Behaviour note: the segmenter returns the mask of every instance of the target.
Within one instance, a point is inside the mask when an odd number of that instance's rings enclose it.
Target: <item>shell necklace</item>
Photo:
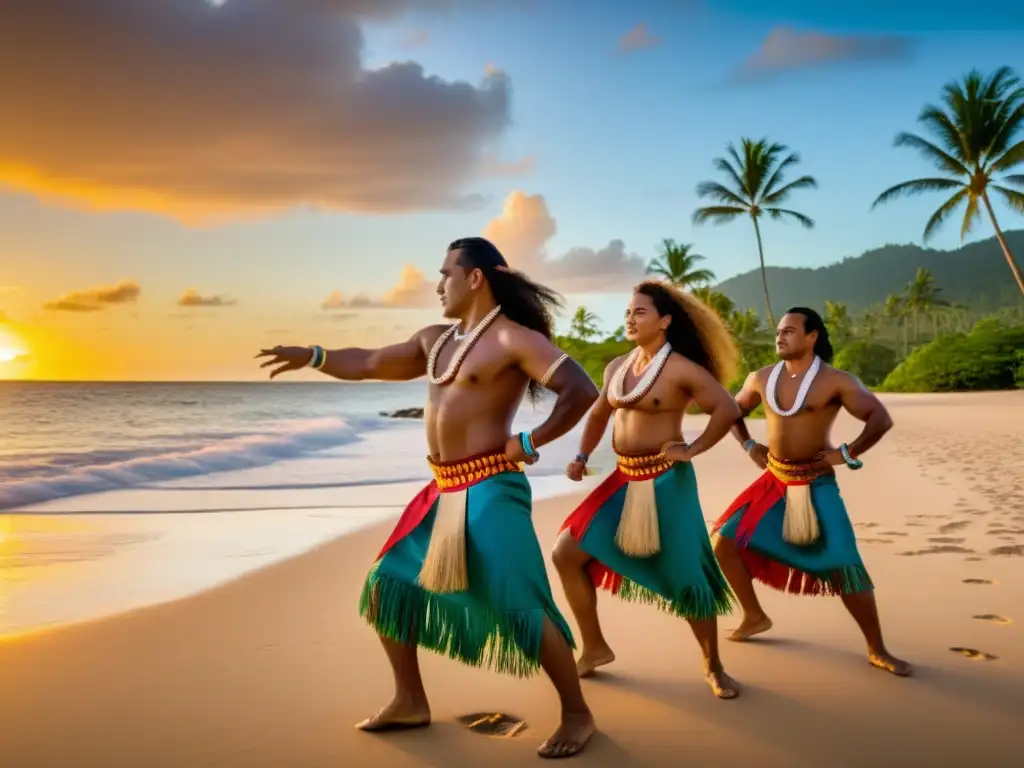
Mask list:
[[[426,369],[429,382],[434,385],[444,385],[453,380],[469,352],[498,316],[501,310],[500,304],[490,312],[479,322],[474,330],[466,336],[466,342],[460,346],[449,365],[448,369],[440,376],[436,376],[436,369],[437,359],[441,350],[449,339],[454,335],[458,341],[460,324],[456,323],[438,337],[428,356]]]
[[[821,365],[821,359],[816,355],[803,380],[798,390],[793,406],[787,410],[780,410],[777,399],[777,390],[779,377],[785,362],[780,360],[773,369],[769,377],[766,389],[767,403],[771,410],[780,416],[786,417],[797,413],[803,406],[810,389]]]
[[[638,402],[650,392],[663,369],[672,350],[670,344],[666,342],[650,361],[644,374],[632,392],[626,395],[624,391],[626,374],[633,366],[641,351],[640,346],[634,349],[617,371],[611,383],[611,395],[618,408]]]

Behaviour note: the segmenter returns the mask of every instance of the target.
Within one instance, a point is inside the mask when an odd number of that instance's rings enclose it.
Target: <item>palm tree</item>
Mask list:
[[[693,244],[677,244],[673,239],[665,239],[662,243],[658,256],[650,262],[646,270],[648,274],[657,275],[681,288],[691,288],[710,283],[715,279],[714,273],[710,270],[703,268],[698,268],[697,264],[705,260],[705,256],[692,252]]]
[[[825,300],[825,316],[824,321],[829,330],[830,334],[835,341],[837,346],[841,346],[847,343],[852,335],[852,321],[849,315],[846,303]]]
[[[965,239],[980,217],[979,200],[984,206],[1020,291],[1024,294],[1024,276],[1003,236],[990,201],[989,190],[995,191],[1011,208],[1024,214],[1024,192],[1009,188],[1005,184],[1024,187],[1024,174],[1006,174],[1018,165],[1024,164],[1024,139],[1020,135],[1024,127],[1024,89],[1019,78],[1010,67],[1001,67],[985,78],[976,70],[971,70],[960,82],[952,81],[941,90],[944,108],[926,104],[917,120],[935,138],[935,142],[911,133],[899,133],[894,140],[895,145],[913,148],[935,165],[944,176],[914,179],[888,188],[873,202],[872,208],[902,196],[934,191],[953,191],[953,195],[934,212],[925,227],[923,237],[926,242],[949,216],[966,200],[960,239]]]
[[[699,299],[706,305],[713,310],[723,319],[727,319],[735,308],[734,302],[729,297],[707,285],[702,285],[691,290],[692,295]]]
[[[914,334],[916,342],[919,335],[919,319],[921,315],[931,318],[933,323],[933,337],[938,336],[937,308],[948,306],[948,302],[940,297],[942,290],[937,284],[934,276],[929,270],[919,267],[913,280],[907,284],[904,294],[904,304],[914,321]]]
[[[588,311],[585,307],[581,306],[576,309],[572,318],[570,326],[570,337],[583,341],[587,341],[599,334],[599,321],[596,315]]]
[[[776,324],[771,308],[759,220],[764,213],[774,220],[794,219],[808,229],[814,226],[813,220],[797,211],[780,207],[793,191],[818,187],[814,177],[806,175],[783,185],[785,170],[799,162],[798,153],[790,153],[786,146],[763,139],[757,141],[742,137],[740,154],[731,142],[727,147],[728,158],[714,158],[713,165],[727,177],[727,184],[711,181],[700,182],[696,189],[697,197],[711,199],[717,204],[695,210],[692,222],[699,224],[710,222],[719,224],[729,222],[742,215],[751,216],[757,241],[767,317],[772,327]]]
[[[892,294],[887,297],[884,306],[884,314],[886,318],[894,324],[897,328],[902,327],[903,333],[903,356],[906,357],[909,351],[908,328],[907,320],[908,314],[905,302],[905,298],[903,294]]]
[[[860,324],[860,334],[867,343],[871,344],[875,342],[879,332],[879,326],[882,319],[882,315],[877,309],[867,308],[863,312]]]

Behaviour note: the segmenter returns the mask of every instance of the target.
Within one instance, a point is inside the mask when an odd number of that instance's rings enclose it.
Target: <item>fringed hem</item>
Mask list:
[[[730,614],[735,604],[734,596],[723,577],[717,591],[713,586],[697,587],[686,587],[681,595],[671,600],[654,591],[616,573],[594,559],[590,564],[598,567],[589,570],[596,587],[605,590],[627,602],[653,606],[662,611],[685,619],[706,620]]]
[[[862,565],[842,567],[825,572],[808,573],[788,566],[749,549],[740,548],[740,556],[753,579],[773,589],[791,594],[815,596],[841,596],[873,589],[873,583],[866,569]]]
[[[487,668],[499,673],[522,677],[533,675],[540,670],[540,651],[544,617],[548,616],[563,635],[571,648],[575,649],[573,638],[561,616],[551,616],[544,608],[504,612],[470,609],[422,588],[379,573],[376,565],[367,576],[360,599],[359,613],[380,635],[401,644],[414,644],[470,666]]]

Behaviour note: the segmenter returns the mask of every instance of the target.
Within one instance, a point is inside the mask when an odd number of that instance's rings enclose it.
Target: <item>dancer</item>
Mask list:
[[[834,467],[862,468],[861,456],[893,426],[886,408],[855,376],[829,366],[833,353],[826,327],[815,310],[795,306],[779,322],[775,344],[780,362],[749,374],[737,400],[744,416],[764,401],[769,446],[753,441],[741,416],[732,432],[764,474],[739,496],[713,527],[719,535],[714,551],[744,611],[743,621],[729,639],[743,641],[771,629],[772,623],[758,601],[751,579],[794,594],[839,595],[865,636],[870,664],[900,676],[910,675],[912,666],[889,653],[883,641],[872,583],[858,552],[854,531],[838,489]],[[829,433],[841,407],[866,424],[854,442],[833,449]]]
[[[531,491],[520,465],[537,461],[537,449],[566,433],[584,416],[599,392],[585,372],[552,344],[552,308],[559,304],[558,295],[509,269],[498,248],[483,238],[464,238],[450,244],[437,289],[445,316],[458,322],[425,328],[403,343],[375,350],[279,347],[259,353],[273,358],[263,366],[281,364],[270,376],[309,365],[340,380],[411,380],[426,374],[430,383],[425,415],[429,463],[435,479],[408,506],[366,578],[359,611],[379,635],[393,669],[396,690],[393,702],[356,727],[369,731],[427,726],[432,719],[418,664],[417,645],[473,666],[487,666],[500,672],[523,676],[545,669],[561,699],[562,717],[558,730],[537,750],[542,757],[568,757],[581,751],[596,729],[574,669],[572,633],[554,602],[531,517]],[[509,436],[509,426],[526,392],[535,397],[543,386],[558,394],[550,417],[532,432]]]
[[[599,586],[624,599],[652,604],[687,619],[703,651],[706,677],[715,695],[726,700],[738,696],[738,686],[724,671],[718,652],[716,616],[730,611],[731,595],[713,553],[699,500],[692,460],[726,436],[740,414],[736,403],[719,382],[730,380],[736,366],[736,349],[719,316],[690,295],[662,283],[644,282],[636,288],[626,314],[626,337],[637,344],[631,353],[613,360],[605,370],[603,394],[588,416],[577,457],[566,470],[569,478],[579,481],[583,476],[589,456],[598,445],[614,413],[613,447],[618,457],[616,470],[567,518],[552,556],[582,635],[583,649],[576,668],[582,678],[615,659],[598,621],[596,590]],[[711,417],[701,436],[688,446],[682,439],[683,415],[692,401]]]

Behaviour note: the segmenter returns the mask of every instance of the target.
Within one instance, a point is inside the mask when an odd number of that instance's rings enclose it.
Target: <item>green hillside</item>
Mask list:
[[[974,310],[990,310],[1022,303],[1021,296],[995,237],[950,251],[931,250],[912,245],[887,245],[821,268],[768,267],[767,275],[773,310],[778,317],[790,306],[801,305],[822,309],[826,299],[845,303],[851,313],[858,313],[866,307],[884,302],[887,296],[901,291],[921,267],[931,271],[946,301],[963,304]],[[763,317],[763,294],[759,270],[755,269],[724,281],[715,287],[741,307],[754,307]],[[1024,258],[1024,229],[1005,233],[1008,244],[1019,260]],[[770,264],[771,252],[765,254]],[[754,252],[750,259],[756,263]]]

